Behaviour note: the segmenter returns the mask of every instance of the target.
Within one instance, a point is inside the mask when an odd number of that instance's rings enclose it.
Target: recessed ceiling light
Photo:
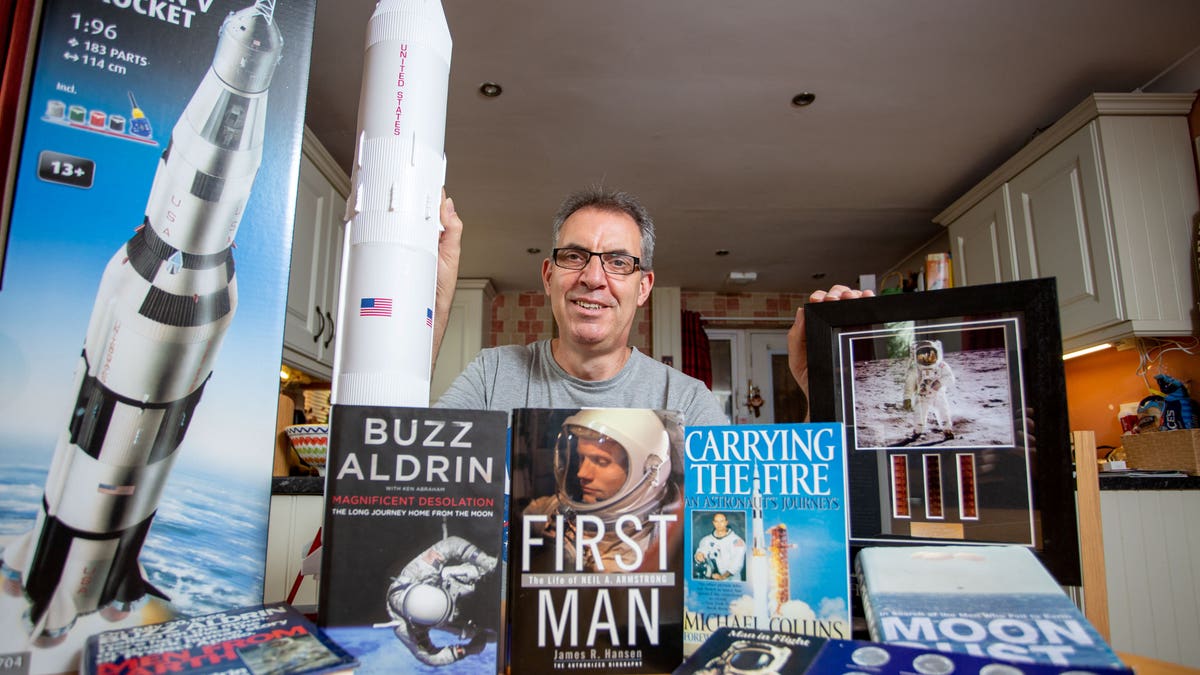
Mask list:
[[[728,256],[730,253],[730,251],[726,249],[719,249],[715,251],[715,255],[719,257]]]
[[[811,275],[811,278],[815,280],[819,280],[825,278],[826,274],[826,273],[822,272],[818,272]]]
[[[490,98],[498,97],[503,91],[501,86],[494,82],[488,81],[481,84],[479,88],[480,93],[485,97]]]
[[[801,92],[794,96],[791,101],[792,105],[796,107],[805,107],[813,103],[816,97],[814,93],[810,92]]]
[[[531,247],[526,249],[528,254],[532,255],[537,254],[541,252],[541,249],[537,247]]]

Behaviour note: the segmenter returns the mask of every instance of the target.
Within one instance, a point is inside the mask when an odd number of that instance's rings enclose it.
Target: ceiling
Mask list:
[[[466,224],[461,277],[490,277],[501,291],[541,289],[537,271],[549,247],[551,217],[565,194],[594,183],[630,191],[642,198],[657,224],[656,283],[690,290],[807,291],[888,269],[940,233],[932,218],[1047,126],[1094,91],[1125,92],[1151,84],[1200,45],[1200,2],[1193,0],[752,0],[736,3],[720,0],[445,0],[443,4],[454,43],[446,130],[447,188]],[[317,9],[306,122],[344,169],[352,162],[362,64],[362,39],[374,0],[319,0]],[[725,280],[730,271],[756,271],[758,281],[734,287]],[[490,100],[478,92],[485,80],[501,84],[503,95]],[[817,94],[811,107],[793,107],[792,97],[803,90]]]

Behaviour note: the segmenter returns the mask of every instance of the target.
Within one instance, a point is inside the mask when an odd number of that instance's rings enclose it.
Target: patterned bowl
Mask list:
[[[305,465],[318,469],[319,475],[324,475],[329,440],[329,426],[325,424],[299,424],[285,427],[284,431],[292,447]]]

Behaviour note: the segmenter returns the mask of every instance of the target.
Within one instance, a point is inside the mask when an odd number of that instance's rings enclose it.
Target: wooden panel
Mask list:
[[[1075,431],[1072,435],[1076,456],[1084,461],[1077,461],[1077,509],[1085,615],[1104,639],[1111,642],[1107,588],[1104,553],[1101,509],[1099,500],[1098,468],[1095,460],[1095,435],[1093,431]]]

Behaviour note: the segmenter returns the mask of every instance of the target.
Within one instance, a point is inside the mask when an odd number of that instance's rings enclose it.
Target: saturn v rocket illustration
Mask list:
[[[759,627],[766,626],[770,616],[769,597],[769,557],[770,553],[767,546],[764,528],[763,503],[759,470],[757,464],[753,468],[751,501],[752,511],[752,543],[748,582],[751,586],[754,612]]]
[[[64,638],[77,617],[98,610],[110,618],[119,617],[146,594],[162,596],[142,575],[138,559],[175,457],[191,422],[238,302],[232,245],[261,160],[268,90],[282,51],[282,38],[273,18],[274,0],[258,0],[254,5],[230,14],[222,24],[212,64],[176,124],[156,170],[142,224],[109,261],[100,283],[76,375],[76,400],[58,441],[45,486],[43,508],[33,529],[3,551],[4,589],[26,595],[33,639],[46,645]]]
[[[380,0],[368,24],[358,118],[357,144],[346,213],[347,226],[343,258],[332,398],[334,405],[428,406],[440,218],[440,198],[445,176],[444,135],[452,40],[440,0]]]

